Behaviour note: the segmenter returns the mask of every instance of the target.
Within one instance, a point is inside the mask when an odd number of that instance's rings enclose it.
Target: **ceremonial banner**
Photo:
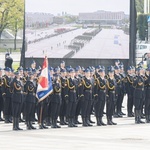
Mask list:
[[[50,73],[48,69],[48,60],[46,56],[43,63],[43,64],[41,73],[39,77],[38,85],[36,93],[36,97],[38,98],[39,102],[42,101],[49,95],[53,92],[52,81],[50,75]]]

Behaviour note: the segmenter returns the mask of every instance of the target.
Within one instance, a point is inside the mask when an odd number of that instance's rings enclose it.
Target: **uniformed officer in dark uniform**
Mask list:
[[[33,60],[31,64],[32,73],[33,72],[37,71],[36,70],[36,62]]]
[[[4,102],[4,111],[5,123],[12,123],[11,119],[12,115],[12,101],[11,96],[12,98],[12,92],[10,88],[11,82],[12,82],[11,75],[11,69],[7,67],[7,68],[4,69],[5,73],[5,75],[3,77],[2,93],[2,94]]]
[[[19,119],[21,112],[21,108],[23,100],[23,92],[22,90],[23,88],[20,80],[20,76],[19,72],[15,72],[15,77],[12,82],[11,84],[12,98],[12,106],[13,122],[13,130],[22,130],[19,126]]]
[[[77,127],[77,124],[76,126],[74,122],[76,107],[77,96],[76,89],[77,91],[76,87],[77,88],[75,77],[74,79],[75,74],[75,70],[72,68],[69,69],[69,74],[70,76],[67,80],[67,95],[66,93],[65,98],[67,105],[67,111],[68,123],[68,127]]]
[[[114,68],[110,67],[108,71],[108,74],[109,78],[107,80],[107,90],[106,94],[107,98],[106,113],[107,119],[107,125],[115,125],[117,124],[113,122],[112,119],[114,109],[115,97],[115,87],[116,85],[114,77]]]
[[[75,115],[75,123],[77,124],[81,124],[83,123],[79,122],[78,118],[81,112],[82,103],[82,99],[81,101],[83,95],[81,94],[83,94],[82,87],[82,77],[80,73],[79,72],[80,68],[78,67],[76,67],[75,70],[76,74],[75,77],[77,84],[77,103]]]
[[[129,66],[127,68],[127,75],[125,79],[126,85],[127,99],[127,111],[128,117],[134,117],[133,108],[133,95],[134,89],[133,84],[134,76],[132,72],[132,68],[133,67]]]
[[[37,104],[36,94],[36,90],[37,88],[35,84],[34,83],[34,74],[35,73],[31,72],[29,73],[29,77],[24,87],[24,91],[26,96],[25,103],[26,122],[27,128],[28,130],[35,129],[36,129],[36,128],[32,126],[33,117],[35,112],[36,102]]]
[[[0,121],[4,121],[4,118],[3,120],[2,115],[4,107],[4,103],[2,95],[2,91],[3,81],[2,72],[2,68],[0,68]]]
[[[116,84],[116,92],[115,90],[116,96],[115,111],[114,117],[122,117],[121,113],[122,101],[122,94],[123,96],[122,87],[122,80],[120,74],[120,70],[119,66],[115,66],[115,68],[114,66],[115,72],[114,76]]]
[[[143,68],[138,68],[138,74],[134,79],[133,84],[134,88],[135,88],[133,97],[134,97],[135,114],[135,122],[136,124],[143,123],[144,123],[141,119],[141,110],[143,103],[145,95],[144,86],[145,82],[143,76],[142,78],[143,74]]]
[[[146,123],[150,123],[150,68],[147,68],[146,71],[147,73],[146,74],[147,80],[145,82],[145,87],[146,85],[145,90],[145,95],[146,93],[145,100],[145,113]]]
[[[5,68],[9,67],[9,68],[13,69],[12,68],[13,59],[11,58],[9,53],[6,53],[5,56]]]
[[[99,72],[99,79],[98,77],[95,81],[94,88],[94,93],[95,101],[94,106],[95,110],[95,114],[97,122],[97,126],[104,126],[106,125],[102,120],[104,110],[106,99],[106,83],[105,74],[105,70],[101,68],[98,72]]]
[[[121,107],[120,114],[122,115],[126,115],[126,114],[122,112],[122,106],[124,98],[124,97],[126,94],[126,75],[124,69],[124,65],[122,64],[118,67],[120,67],[120,74],[122,82],[122,87],[121,91],[122,89],[121,102]]]
[[[92,96],[92,87],[90,71],[88,68],[85,70],[85,76],[82,80],[83,86],[83,97],[84,95],[82,102],[82,107],[81,111],[83,126],[92,126],[92,124],[91,124],[89,119],[91,114],[90,115],[91,110]]]
[[[54,74],[53,79],[53,93],[51,101],[51,120],[52,118],[51,128],[61,128],[61,126],[57,125],[57,119],[59,115],[60,111],[61,101],[62,103],[61,94],[61,83],[60,78],[58,74]]]
[[[61,75],[60,79],[61,83],[61,89],[62,87],[61,93],[62,103],[60,109],[60,125],[67,125],[67,122],[65,121],[66,113],[66,105],[65,96],[67,93],[67,82],[66,73],[66,69],[61,69]]]

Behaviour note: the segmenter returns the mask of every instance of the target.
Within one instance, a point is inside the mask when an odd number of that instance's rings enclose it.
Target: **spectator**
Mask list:
[[[13,59],[11,58],[9,53],[6,53],[5,56],[5,68],[9,67],[9,68],[13,69],[12,68]]]

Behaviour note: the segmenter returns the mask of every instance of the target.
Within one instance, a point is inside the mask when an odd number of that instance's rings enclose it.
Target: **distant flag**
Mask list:
[[[45,98],[53,92],[52,82],[49,70],[48,69],[48,60],[46,56],[43,63],[43,64],[41,73],[39,77],[38,85],[36,93],[36,97],[38,98],[39,102],[44,100]]]

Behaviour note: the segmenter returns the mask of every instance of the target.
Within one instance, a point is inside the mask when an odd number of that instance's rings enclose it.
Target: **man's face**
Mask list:
[[[67,76],[66,75],[66,72],[62,72],[61,75],[63,77]]]
[[[33,63],[31,66],[31,68],[36,68],[36,63]]]

